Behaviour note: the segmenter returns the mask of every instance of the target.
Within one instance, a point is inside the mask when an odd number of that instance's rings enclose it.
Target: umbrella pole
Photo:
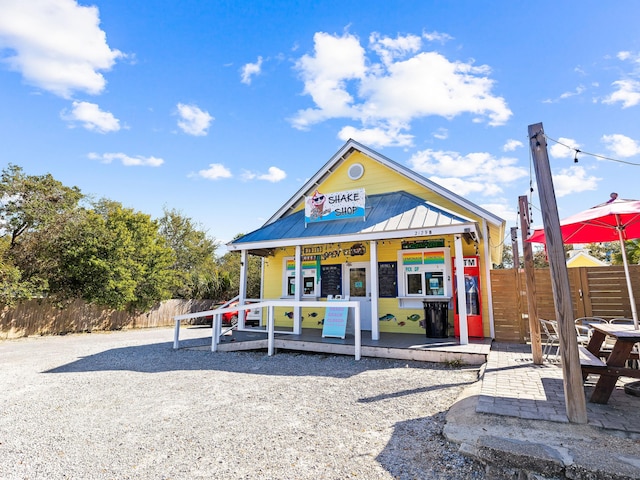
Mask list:
[[[638,321],[638,317],[635,300],[632,287],[631,282],[625,246],[621,228],[617,227],[618,234],[620,240],[623,263],[631,307],[633,321],[634,323],[634,327],[636,330],[639,328]],[[618,225],[620,223],[619,218],[617,218]]]

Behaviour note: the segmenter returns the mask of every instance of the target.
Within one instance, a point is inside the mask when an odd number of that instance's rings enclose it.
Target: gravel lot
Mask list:
[[[268,357],[265,352],[215,353],[206,350],[172,349],[172,329],[154,329],[0,341],[0,479],[196,479],[200,478],[233,479],[484,479],[484,468],[463,456],[441,436],[445,414],[465,386],[477,381],[476,369],[455,369],[436,364],[338,356],[286,353]],[[210,329],[182,328],[183,347],[207,343]]]

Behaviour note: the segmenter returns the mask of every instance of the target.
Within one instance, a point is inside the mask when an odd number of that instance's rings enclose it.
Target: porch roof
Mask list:
[[[430,229],[421,236],[440,235],[447,233],[462,232],[478,235],[478,229],[474,221],[438,206],[407,192],[399,191],[367,196],[364,220],[360,218],[310,223],[305,225],[304,210],[300,210],[241,237],[228,244],[230,250],[272,248],[284,245],[283,240],[290,244],[326,243],[336,236],[338,240],[356,235],[365,236],[370,239],[381,238],[395,238],[397,233],[404,235],[411,231]],[[444,227],[456,227],[449,228],[444,231]]]

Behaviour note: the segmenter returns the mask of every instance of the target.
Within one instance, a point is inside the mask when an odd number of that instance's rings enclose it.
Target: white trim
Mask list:
[[[464,270],[464,257],[461,236],[455,234],[454,239],[455,267],[455,271],[461,274],[456,275],[457,289],[456,288],[457,297],[452,300],[457,303],[459,323],[460,344],[465,345],[469,343],[468,330],[468,320],[466,304]]]
[[[490,240],[487,222],[483,220],[482,227],[485,235],[484,240],[484,270],[486,281],[486,288],[488,308],[489,315],[490,335],[491,339],[495,339],[495,329],[494,316],[492,292],[491,271],[491,261],[490,246],[489,244]]]
[[[373,240],[369,242],[371,279],[371,332],[372,340],[377,341],[380,335],[379,330],[379,312],[378,308],[379,298],[378,258],[377,249],[377,242]]]
[[[421,229],[412,229],[389,231],[384,232],[356,233],[347,235],[343,235],[315,237],[289,238],[251,242],[230,243],[226,245],[230,251],[278,248],[281,247],[288,247],[294,245],[315,245],[331,243],[361,242],[374,240],[398,239],[402,238],[436,236],[469,233],[473,233],[478,234],[477,225],[473,223],[423,228]]]

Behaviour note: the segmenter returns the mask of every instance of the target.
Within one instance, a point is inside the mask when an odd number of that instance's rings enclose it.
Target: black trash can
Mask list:
[[[425,315],[426,337],[431,338],[444,338],[448,337],[448,301],[428,300],[423,300]]]

